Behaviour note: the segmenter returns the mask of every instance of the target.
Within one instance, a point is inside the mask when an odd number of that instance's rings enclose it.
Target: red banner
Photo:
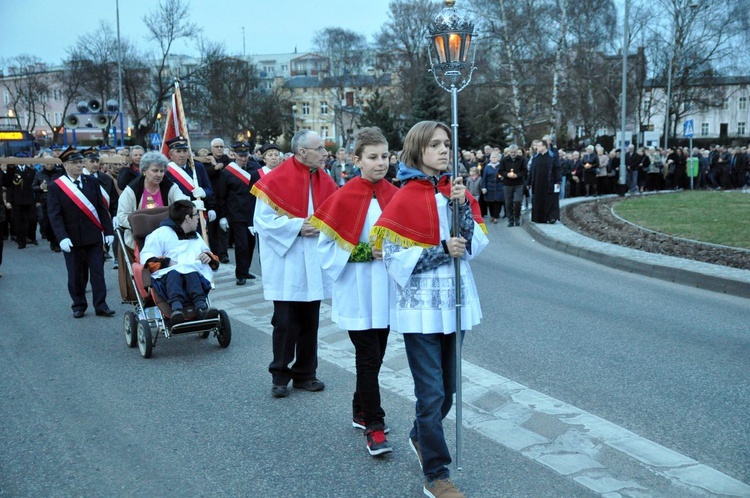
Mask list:
[[[167,112],[165,128],[161,149],[162,154],[169,158],[169,147],[166,145],[168,141],[180,135],[182,128],[179,117],[180,115],[178,107],[179,104],[176,97],[176,93],[172,95],[172,106]]]

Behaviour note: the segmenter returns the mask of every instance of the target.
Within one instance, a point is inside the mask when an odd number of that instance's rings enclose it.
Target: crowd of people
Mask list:
[[[278,145],[237,142],[226,148],[221,137],[193,155],[187,139],[179,135],[168,142],[169,156],[137,146],[115,150],[104,147],[83,149],[54,147],[39,154],[40,158],[60,158],[61,166],[52,161],[4,166],[0,172],[4,193],[0,219],[20,249],[39,244],[36,226],[52,252],[64,252],[74,318],[82,318],[87,308],[85,289],[90,280],[96,316],[114,316],[107,303],[103,271],[106,257],[118,268],[118,255],[134,254],[128,215],[137,210],[170,206],[169,217],[146,244],[145,254],[171,307],[173,324],[184,322],[183,308],[192,302],[204,317],[210,272],[229,260],[229,247],[234,247],[236,286],[255,278],[249,271],[257,243],[263,271],[263,297],[273,302],[271,378],[271,396],[286,399],[293,388],[318,393],[326,388],[317,375],[320,301],[331,298],[333,321],[348,333],[354,348],[357,378],[352,398],[352,427],[364,430],[366,450],[375,457],[392,451],[379,390],[379,375],[391,331],[403,334],[406,354],[415,385],[415,416],[408,443],[423,470],[425,495],[448,497],[463,496],[451,482],[448,467],[451,459],[441,424],[452,405],[455,390],[456,342],[481,321],[482,313],[469,262],[488,245],[484,218],[495,224],[505,217],[509,228],[521,225],[521,212],[530,207],[532,222],[555,223],[559,217],[559,200],[570,196],[597,196],[616,192],[620,168],[625,167],[630,192],[688,188],[687,159],[698,158],[695,188],[733,189],[748,186],[748,148],[698,150],[641,148],[607,152],[599,145],[571,152],[556,148],[549,136],[534,141],[528,151],[513,144],[504,149],[487,145],[480,150],[462,150],[457,177],[453,177],[450,128],[441,122],[422,121],[408,131],[402,152],[392,151],[378,128],[360,129],[351,152],[343,148],[329,154],[320,135],[305,129],[294,134],[290,153],[284,155]],[[181,251],[194,253],[199,247],[200,263],[178,263]],[[456,331],[456,291],[462,292],[461,331]],[[115,247],[113,234],[118,227],[123,233],[124,247]],[[456,260],[460,270],[460,289],[455,289]],[[116,153],[122,161],[100,160]],[[198,234],[207,232],[207,244]]]

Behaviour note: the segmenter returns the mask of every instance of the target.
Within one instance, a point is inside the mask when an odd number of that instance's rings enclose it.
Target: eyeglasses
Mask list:
[[[322,144],[320,147],[314,148],[303,147],[304,149],[309,150],[314,150],[322,154],[327,153],[327,152],[324,146]]]
[[[195,218],[200,213],[196,212],[188,215],[188,216],[192,218]]]

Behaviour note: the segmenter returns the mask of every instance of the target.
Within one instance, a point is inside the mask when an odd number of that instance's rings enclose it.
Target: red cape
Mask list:
[[[262,199],[280,214],[303,219],[308,217],[309,197],[312,185],[313,206],[315,210],[338,189],[333,180],[322,168],[311,172],[309,167],[299,162],[293,155],[274,169],[273,175],[266,175],[256,182],[250,192],[258,198]]]
[[[382,239],[386,238],[391,241],[405,247],[431,247],[440,244],[439,221],[435,196],[435,186],[427,179],[409,180],[400,190],[388,205],[372,230],[375,240],[375,247],[382,248]],[[467,191],[466,196],[469,200],[473,217],[486,233],[486,228],[476,199]],[[451,180],[449,176],[443,176],[438,184],[438,191],[446,197],[450,196]]]
[[[355,177],[338,190],[335,194],[328,198],[315,212],[310,222],[334,240],[344,250],[351,252],[359,242],[360,237],[372,198],[376,198],[381,209],[384,210],[399,189],[384,179],[374,183],[359,177]]]

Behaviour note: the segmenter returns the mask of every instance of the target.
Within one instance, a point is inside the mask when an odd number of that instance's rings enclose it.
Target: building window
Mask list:
[[[729,108],[729,100],[727,99],[723,99],[722,104],[722,110],[728,110]]]
[[[309,115],[310,113],[310,104],[307,102],[303,102],[302,107],[302,114],[305,115]]]
[[[576,136],[579,137],[583,137],[585,133],[585,127],[580,125],[576,127]]]
[[[328,105],[326,101],[322,101],[321,104],[321,114],[325,115],[328,114]]]
[[[738,106],[739,110],[746,110],[747,108],[747,98],[745,97],[740,97]]]
[[[708,136],[709,134],[709,123],[702,123],[701,126],[701,136]]]
[[[4,104],[9,104],[10,100],[9,92],[5,91],[3,96]]]
[[[281,69],[282,73],[286,73],[288,70],[288,65],[284,64],[282,66],[281,64]]]
[[[600,127],[597,131],[597,136],[599,137],[607,135],[608,130],[604,127]]]
[[[321,131],[320,133],[321,137],[324,141],[327,140],[328,136],[328,127],[326,126],[321,126]]]
[[[738,122],[738,135],[742,136],[745,135],[746,131],[746,123],[744,122]]]

